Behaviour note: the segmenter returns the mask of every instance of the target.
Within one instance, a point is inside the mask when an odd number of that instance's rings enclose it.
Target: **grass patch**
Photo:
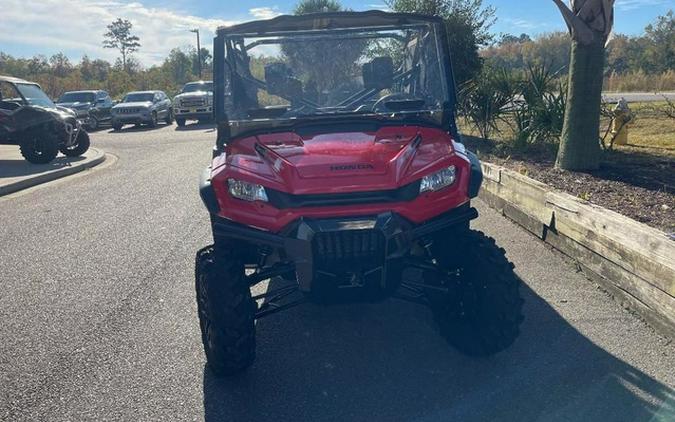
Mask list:
[[[615,146],[615,150],[629,152],[641,152],[653,155],[675,157],[675,120],[666,116],[660,109],[667,106],[667,102],[655,102],[651,103],[631,103],[630,106],[635,116],[634,120],[628,125],[629,135],[628,146]],[[545,151],[554,155],[558,145],[549,143],[536,145],[529,144],[524,150],[516,141],[516,134],[513,129],[514,125],[511,117],[497,122],[497,128],[492,138],[497,144],[493,152],[504,156],[514,154],[533,152],[540,154]],[[460,118],[458,124],[461,132],[467,135],[479,137],[479,132],[468,122]],[[609,123],[609,119],[601,118],[601,132],[603,133]]]
[[[669,118],[658,110],[666,105],[665,101],[658,103],[633,103],[629,105],[637,117],[628,126],[629,133],[627,146],[618,146],[617,149],[646,149],[653,153],[661,155],[668,155],[675,156],[675,119]]]

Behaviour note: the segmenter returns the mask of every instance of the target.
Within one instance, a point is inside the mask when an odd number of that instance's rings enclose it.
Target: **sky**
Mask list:
[[[256,19],[270,18],[280,14],[291,12],[297,0],[260,0],[248,1],[212,0],[0,0],[0,51],[19,57],[30,57],[36,54],[50,55],[63,51],[72,61],[78,61],[85,54],[92,58],[101,58],[112,61],[117,57],[116,51],[101,48],[105,26],[118,17],[128,19],[134,24],[134,32],[140,37],[142,46],[136,56],[144,66],[160,64],[172,48],[195,46],[195,34],[188,32],[192,28],[199,28],[204,47],[210,47],[215,27]],[[497,21],[491,30],[496,34],[506,33],[535,35],[556,30],[566,30],[563,21],[553,2],[549,0],[484,0],[484,4],[494,6],[497,11]],[[615,32],[636,35],[641,33],[646,25],[675,7],[675,0],[616,0]],[[354,10],[387,9],[383,0],[341,0],[343,5]]]

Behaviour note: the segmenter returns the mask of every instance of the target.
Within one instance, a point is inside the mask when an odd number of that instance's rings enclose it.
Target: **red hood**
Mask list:
[[[427,174],[453,154],[452,142],[447,133],[434,129],[415,127],[386,127],[374,132],[349,132],[300,136],[292,132],[262,135],[241,139],[230,145],[225,156],[213,164],[215,168],[227,163],[230,169],[246,180],[263,184],[271,188],[297,194],[383,190],[396,188],[415,181]]]

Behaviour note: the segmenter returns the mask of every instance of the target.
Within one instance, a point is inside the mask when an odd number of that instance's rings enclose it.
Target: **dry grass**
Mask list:
[[[659,103],[632,103],[630,106],[636,117],[628,126],[629,134],[629,144],[625,146],[615,146],[616,150],[627,151],[643,152],[657,155],[675,157],[675,119],[669,118],[663,113],[657,110],[661,107],[666,107],[666,102]],[[493,139],[510,147],[516,137],[514,132],[507,122],[498,122],[499,131],[493,135]],[[473,136],[480,136],[477,130],[461,118],[458,123],[462,133]],[[609,123],[608,119],[601,119],[601,129],[603,133]]]
[[[634,149],[649,150],[649,152],[665,155],[675,156],[675,119],[666,117],[664,113],[659,113],[658,108],[666,105],[665,101],[664,103],[634,103],[629,105],[637,117],[628,125],[629,135],[629,142],[628,146],[621,146],[617,149]]]
[[[604,89],[608,92],[662,92],[675,90],[675,70],[670,70],[661,74],[647,74],[641,71],[622,74],[612,74],[604,78]]]

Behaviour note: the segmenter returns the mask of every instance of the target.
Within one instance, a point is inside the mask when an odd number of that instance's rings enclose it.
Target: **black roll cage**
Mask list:
[[[298,34],[318,33],[330,29],[332,33],[369,30],[375,31],[390,30],[431,25],[436,33],[440,47],[439,55],[446,73],[445,83],[449,99],[443,106],[443,114],[439,124],[434,125],[448,131],[459,141],[459,136],[455,120],[456,90],[449,49],[448,38],[444,22],[441,17],[409,13],[392,13],[380,11],[367,11],[365,12],[335,12],[280,16],[272,19],[249,22],[233,26],[218,28],[214,43],[214,114],[218,127],[217,150],[221,150],[231,137],[241,135],[239,129],[235,134],[226,111],[226,98],[225,73],[228,69],[233,72],[233,64],[226,61],[226,52],[228,57],[234,56],[231,45],[225,41],[240,38],[241,45],[244,37],[254,38]],[[365,90],[347,99],[342,103],[357,101],[374,94]],[[260,40],[243,46],[245,52],[257,45],[274,42],[274,40]],[[244,79],[264,89],[266,83],[251,76]],[[415,67],[409,71],[395,75],[399,81],[414,73]],[[300,102],[311,107],[317,106],[303,98]],[[273,126],[260,131],[275,131]]]
[[[31,85],[35,86],[39,89],[42,90],[41,86],[37,83],[25,81],[15,81],[0,79],[0,83],[6,83],[12,86],[15,91],[19,96],[24,106],[30,105],[30,103],[18,87],[18,85]],[[5,99],[0,96],[0,101],[5,101]]]

